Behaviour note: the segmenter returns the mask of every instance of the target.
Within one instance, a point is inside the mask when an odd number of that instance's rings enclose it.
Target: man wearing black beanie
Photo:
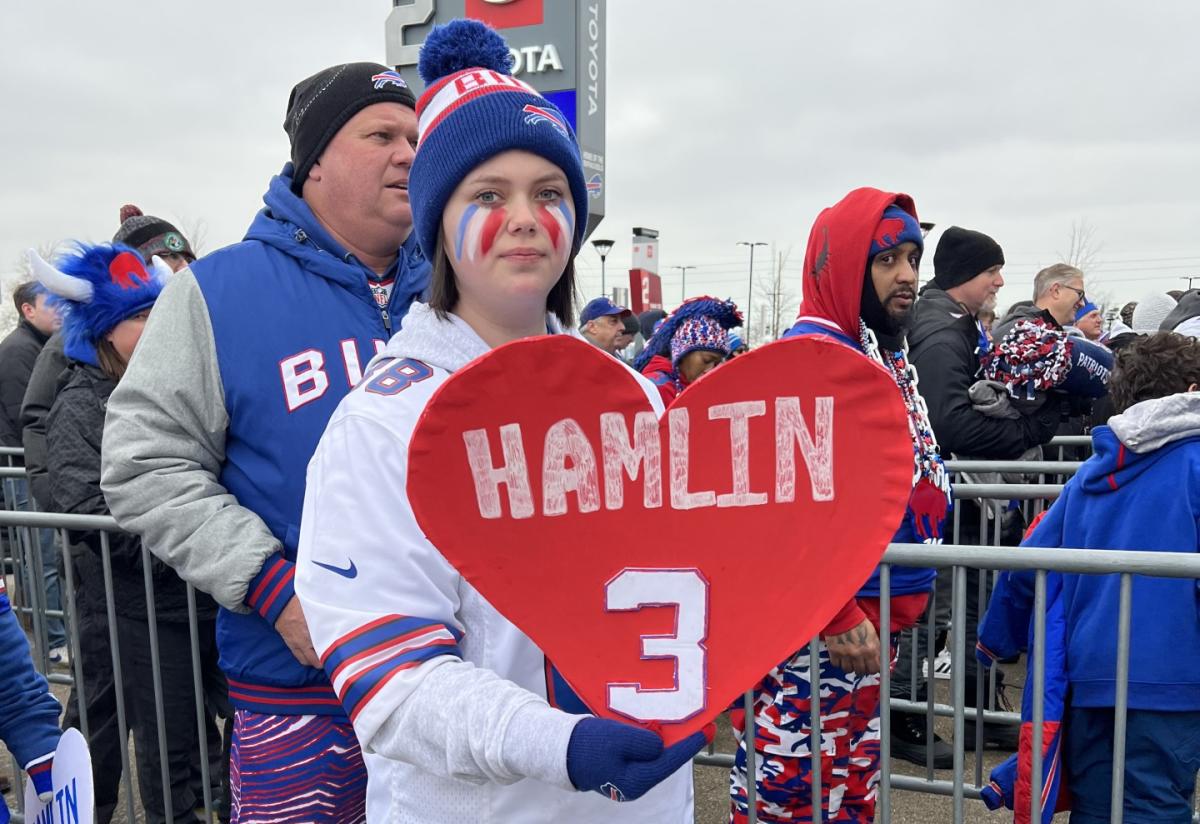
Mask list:
[[[234,712],[232,798],[238,821],[358,823],[364,819],[366,774],[355,733],[315,651],[293,584],[307,463],[333,411],[427,287],[430,269],[413,236],[407,183],[418,136],[414,97],[401,75],[381,64],[351,63],[327,68],[296,84],[288,100],[284,128],[291,142],[291,158],[272,182],[243,242],[205,256],[174,276],[156,304],[128,370],[109,400],[101,481],[114,516],[186,580],[221,603],[217,642]],[[357,574],[351,561],[335,572],[350,578]]]
[[[991,343],[975,317],[981,310],[994,309],[996,294],[1005,283],[1001,271],[1005,261],[999,243],[983,233],[954,226],[944,232],[934,254],[934,278],[920,293],[908,339],[911,357],[922,377],[921,390],[929,408],[931,420],[943,452],[989,459],[1016,459],[1028,449],[1050,440],[1057,425],[1057,414],[1045,416],[1033,415],[1014,420],[986,416],[972,408],[967,389],[978,379],[980,355],[988,351]]]
[[[960,456],[999,460],[1017,460],[1029,449],[1051,440],[1059,423],[1058,404],[1045,405],[1038,412],[1013,419],[986,416],[974,408],[968,395],[969,387],[979,378],[980,356],[988,351],[992,343],[976,316],[985,309],[994,311],[997,291],[1005,284],[1001,271],[1005,261],[1001,246],[987,234],[954,226],[944,231],[934,254],[934,279],[921,290],[908,338],[911,358],[921,376],[920,389],[928,407],[930,420],[945,458]],[[973,500],[958,500],[960,530],[956,542],[964,544],[991,543],[992,527],[980,535],[981,509]],[[978,571],[968,570],[965,648],[974,649],[980,613]],[[984,728],[985,742],[1015,748],[1015,729],[988,723]],[[937,593],[940,612],[950,604],[950,575],[939,576]],[[968,666],[966,686],[967,703],[973,704],[976,696],[975,666]],[[904,644],[898,669],[907,673],[913,665]],[[893,683],[907,682],[906,676]]]

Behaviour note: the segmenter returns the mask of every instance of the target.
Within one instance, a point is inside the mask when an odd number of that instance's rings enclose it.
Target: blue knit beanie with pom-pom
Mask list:
[[[432,261],[445,204],[464,177],[483,162],[504,151],[518,149],[537,154],[560,168],[567,179],[575,208],[572,253],[577,253],[582,243],[587,221],[587,193],[578,143],[563,113],[526,83],[510,75],[510,53],[502,37],[479,21],[462,19],[434,28],[421,48],[418,69],[427,87],[417,104],[419,143],[408,181],[414,226],[423,254]]]

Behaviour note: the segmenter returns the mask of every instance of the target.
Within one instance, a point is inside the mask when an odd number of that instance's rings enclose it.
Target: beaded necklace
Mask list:
[[[900,390],[907,413],[908,426],[913,445],[914,461],[913,488],[923,479],[946,496],[947,504],[950,499],[950,486],[947,473],[930,423],[927,405],[918,392],[918,377],[914,366],[908,362],[903,350],[882,352],[873,331],[860,320],[860,342],[867,356],[883,366],[892,376]]]

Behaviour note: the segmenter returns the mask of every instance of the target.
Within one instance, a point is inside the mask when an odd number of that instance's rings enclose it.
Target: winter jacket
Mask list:
[[[1015,306],[1002,318],[997,321],[992,330],[992,337],[994,341],[1000,341],[1008,334],[1018,321],[1025,320],[1042,319],[1053,329],[1061,329],[1062,327],[1049,311],[1039,308],[1035,305],[1021,303]]]
[[[1195,336],[1200,332],[1200,290],[1192,290],[1183,295],[1176,306],[1168,314],[1159,326],[1159,331],[1176,331],[1180,333]]]
[[[864,275],[869,265],[869,250],[874,232],[885,209],[894,203],[915,216],[915,207],[910,197],[871,189],[858,189],[837,205],[822,212],[811,234],[804,265],[804,301],[800,308],[800,319],[783,337],[814,335],[829,337],[861,353],[863,349],[858,339]],[[891,595],[895,598],[917,595],[922,597],[894,604],[894,617],[904,616],[909,626],[924,607],[925,596],[932,588],[937,572],[932,569],[893,566],[891,573]],[[942,526],[948,514],[950,503],[946,495],[940,495],[934,511],[926,512],[926,523],[918,525],[911,503],[892,541],[904,543],[917,543],[940,540]],[[881,594],[878,567],[860,589],[855,601],[847,605],[823,631],[823,635],[839,634],[855,626],[877,609],[874,605],[859,604],[857,599],[878,599]]]
[[[1055,813],[1069,809],[1069,793],[1062,785],[1062,753],[1065,731],[1063,725],[1068,705],[1067,638],[1062,573],[1048,572],[1046,578],[1046,608],[1044,666],[1040,824],[1050,824]],[[995,590],[979,630],[975,657],[988,669],[998,661],[1034,649],[1034,629],[1030,611],[1032,603],[1029,593],[1006,582]],[[1018,751],[991,771],[989,784],[980,791],[986,806],[993,811],[1003,806],[1014,811],[1014,824],[1029,824],[1032,782],[1033,724],[1034,689],[1023,689]],[[1033,684],[1033,660],[1027,659],[1026,685]]]
[[[21,408],[20,418],[26,470],[33,497],[40,511],[52,511],[47,468],[46,443],[46,420],[55,398],[70,376],[69,362],[63,350],[64,344],[62,334],[57,332],[49,338],[38,356],[28,382]]]
[[[1200,545],[1200,393],[1183,393],[1137,403],[1093,432],[1095,454],[1083,466],[1023,545],[1030,546],[1196,553]],[[1044,743],[1047,769],[1055,763],[1060,732],[1057,723],[1064,717],[1068,694],[1074,706],[1106,708],[1115,704],[1119,575],[1047,574],[1046,682]],[[1145,577],[1133,576],[1129,672],[1128,708],[1168,711],[1200,711],[1200,670],[1190,664],[1200,659],[1200,580]],[[980,661],[1006,657],[1031,647],[1034,571],[1002,572],[979,630]],[[1031,718],[1031,693],[1026,692],[1023,720]],[[1022,731],[1023,752],[1032,746]]]
[[[23,318],[13,330],[0,343],[0,445],[7,447],[21,447],[20,411],[26,389],[38,355],[49,338]]]
[[[74,361],[69,378],[55,400],[47,418],[48,486],[54,511],[71,514],[108,515],[109,511],[100,488],[101,453],[106,403],[116,384],[98,368]],[[109,533],[109,540],[116,612],[126,617],[145,621],[147,613],[141,540],[128,533]],[[186,586],[176,573],[160,561],[154,559],[152,570],[157,620],[171,622],[188,621]],[[100,532],[70,532],[72,541],[85,546],[93,553],[91,558],[80,552],[74,552],[86,574],[102,576]],[[215,618],[216,606],[208,596],[198,594],[197,604],[201,619]]]
[[[1052,438],[1058,425],[1059,415],[1057,404],[1048,404],[1032,414],[1015,419],[989,417],[973,408],[968,389],[978,379],[981,332],[974,318],[944,291],[931,283],[924,287],[916,303],[913,321],[907,336],[911,360],[923,378],[919,389],[927,404],[932,425],[943,453],[991,459],[1016,459],[1030,448],[1044,443]]]
[[[426,304],[416,304],[403,327],[368,371],[367,379],[339,405],[310,464],[295,584],[312,632],[313,644],[342,698],[364,750],[383,756],[367,760],[370,821],[499,824],[638,822],[681,824],[693,821],[691,766],[685,766],[635,802],[617,805],[595,793],[576,792],[567,775],[566,754],[572,731],[587,708],[563,711],[560,693],[549,691],[549,663],[532,640],[494,609],[424,536],[408,498],[408,443],[431,398],[453,373],[489,349],[469,325],[453,314],[442,320]],[[656,393],[647,381],[635,378],[656,414],[663,412]],[[387,529],[360,514],[387,511]],[[595,350],[581,343],[584,354],[596,357]]]
[[[273,626],[291,599],[306,466],[335,407],[361,378],[363,367],[386,342],[413,300],[427,287],[429,268],[411,235],[399,250],[387,306],[377,304],[367,280],[374,275],[327,232],[305,202],[291,191],[291,164],[275,177],[243,242],[208,255],[173,277],[156,304],[128,370],[110,400],[105,436],[102,486],[118,524],[142,536],[151,550],[224,607],[218,619],[218,643],[235,707],[265,713],[343,715],[342,706],[323,671],[300,664]]]
[[[642,375],[649,379],[658,389],[665,406],[675,399],[687,385],[673,367],[668,357],[658,355],[653,357],[641,371]]]
[[[27,640],[8,599],[3,576],[0,576],[0,738],[18,763],[28,771],[36,771],[49,766],[61,735],[57,719],[62,708],[51,693],[44,677],[35,670]],[[7,809],[0,809],[0,820],[4,817]],[[0,797],[0,808],[4,807],[4,800]]]

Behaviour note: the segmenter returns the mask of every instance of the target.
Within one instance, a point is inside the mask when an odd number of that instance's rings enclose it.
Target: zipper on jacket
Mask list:
[[[386,306],[379,307],[380,316],[388,338],[392,336],[392,328],[391,319]],[[302,229],[297,229],[293,236],[295,241],[302,244],[307,242],[308,236],[306,232]],[[350,253],[346,253],[346,262],[356,261]],[[374,296],[370,295],[371,300],[374,304]]]

